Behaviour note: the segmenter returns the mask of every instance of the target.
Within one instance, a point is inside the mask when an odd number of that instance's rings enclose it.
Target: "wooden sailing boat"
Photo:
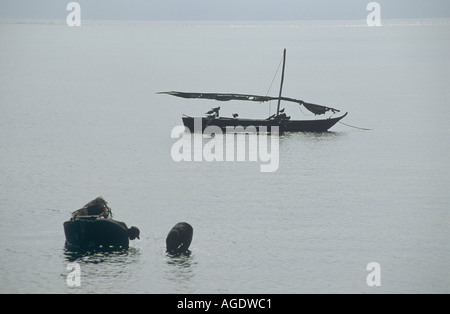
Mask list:
[[[277,113],[266,119],[253,119],[237,118],[237,114],[233,117],[219,117],[219,113],[220,107],[214,108],[208,112],[206,117],[197,118],[185,115],[182,117],[183,123],[191,132],[196,131],[195,122],[201,119],[201,129],[202,133],[208,126],[217,126],[224,130],[228,127],[236,127],[241,126],[245,128],[251,126],[255,126],[259,131],[259,127],[267,127],[278,126],[280,132],[326,132],[338,122],[345,117],[347,113],[339,117],[316,120],[291,120],[280,108],[281,101],[293,102],[301,105],[316,115],[322,115],[329,111],[334,114],[341,111],[333,108],[305,102],[303,100],[299,100],[282,96],[286,58],[286,50],[284,48],[282,73],[279,93],[279,97],[238,94],[208,93],[202,93],[180,92],[174,91],[157,93],[160,94],[166,94],[178,97],[185,98],[210,99],[220,101],[229,101],[234,100],[260,102],[266,102],[274,100],[278,100]]]

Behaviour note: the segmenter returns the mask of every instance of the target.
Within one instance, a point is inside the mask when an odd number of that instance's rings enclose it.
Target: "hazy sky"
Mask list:
[[[81,7],[81,19],[124,19],[155,20],[294,20],[317,19],[365,19],[368,13],[366,9],[367,5],[372,0],[77,0]],[[450,17],[450,0],[379,0],[382,18],[435,18]],[[66,6],[72,0],[0,0],[0,18],[20,18],[65,19],[68,13]]]

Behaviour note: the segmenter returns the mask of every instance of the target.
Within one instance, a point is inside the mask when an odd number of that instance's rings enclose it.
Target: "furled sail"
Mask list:
[[[220,101],[227,101],[236,100],[247,101],[262,102],[266,102],[279,99],[278,97],[264,96],[241,94],[212,93],[199,93],[183,92],[172,91],[168,92],[160,92],[157,94],[166,94],[178,97],[192,99],[190,98],[204,99],[208,99]],[[291,102],[297,103],[304,106],[308,110],[316,115],[320,115],[325,113],[328,111],[332,111],[334,114],[340,110],[329,107],[304,102],[304,101],[286,97],[281,97],[281,100]]]
[[[209,99],[220,101],[224,101],[239,100],[247,101],[266,102],[277,98],[261,96],[254,95],[234,94],[207,93],[202,93],[180,92],[172,91],[170,92],[160,92],[157,94],[167,94],[178,97],[185,98]]]
[[[300,103],[308,110],[316,115],[319,115],[324,114],[328,111],[333,111],[331,112],[335,113],[340,111],[336,109],[323,106],[309,103],[304,102]]]

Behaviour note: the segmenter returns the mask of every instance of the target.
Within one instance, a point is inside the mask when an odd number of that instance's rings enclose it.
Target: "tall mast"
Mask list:
[[[283,61],[282,74],[280,88],[278,101],[277,112],[277,116],[279,115],[281,99],[282,95],[282,91],[284,80],[285,69],[286,53],[286,49],[284,49],[283,57]]]

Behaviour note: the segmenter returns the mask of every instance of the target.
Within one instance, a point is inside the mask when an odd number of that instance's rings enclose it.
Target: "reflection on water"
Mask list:
[[[139,249],[133,247],[126,249],[99,249],[86,251],[65,247],[63,251],[62,256],[66,263],[78,263],[80,267],[81,283],[80,287],[75,289],[68,287],[70,293],[97,293],[100,291],[114,291],[120,287],[120,291],[132,291],[133,288],[140,279],[140,277],[137,265],[141,259],[141,254]],[[68,276],[66,272],[63,277]]]
[[[139,250],[135,248],[121,249],[110,248],[106,248],[91,250],[84,250],[73,248],[66,246],[64,249],[64,256],[67,262],[73,262],[89,264],[90,263],[94,264],[106,262],[111,263],[131,263],[137,260]]]
[[[191,253],[193,253],[189,250],[184,253],[178,254],[171,254],[167,253],[167,257],[168,257],[167,263],[170,265],[175,265],[182,268],[186,267],[190,267],[191,263]]]
[[[282,134],[284,135],[280,135],[280,139],[286,138],[287,139],[299,139],[320,140],[326,140],[328,139],[332,140],[340,137],[346,135],[346,133],[344,132],[328,131],[326,132],[286,132]]]
[[[194,292],[193,285],[190,280],[195,276],[194,270],[196,263],[189,249],[186,253],[174,255],[168,254],[166,256],[166,261],[168,266],[165,273],[165,278],[174,284],[174,287],[178,293],[190,293]]]

